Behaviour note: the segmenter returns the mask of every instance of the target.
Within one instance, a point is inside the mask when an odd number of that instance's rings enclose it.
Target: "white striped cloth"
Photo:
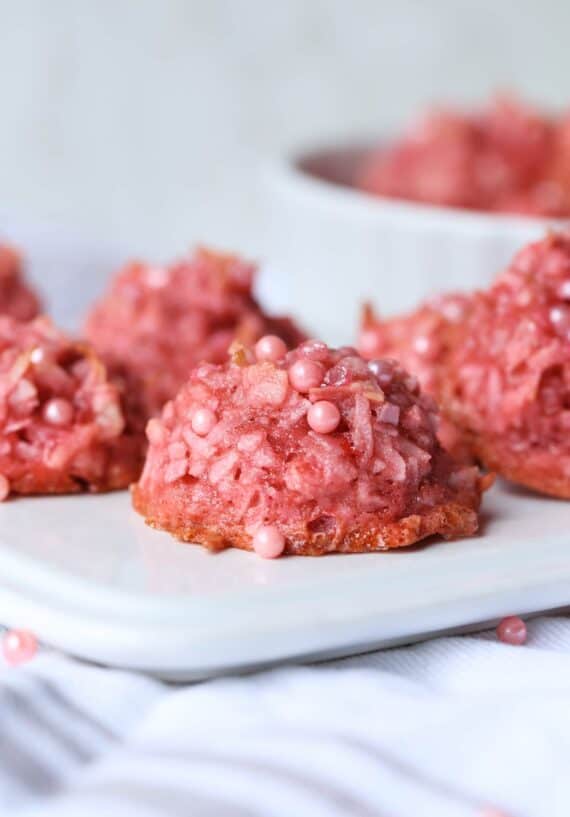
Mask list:
[[[0,814],[21,817],[306,817],[474,817],[489,804],[515,817],[568,817],[570,810],[570,618],[542,617],[529,623],[529,641],[523,648],[501,645],[492,633],[447,638],[320,665],[289,667],[245,677],[235,677],[182,686],[168,685],[138,675],[92,666],[46,651],[22,669],[0,668]]]

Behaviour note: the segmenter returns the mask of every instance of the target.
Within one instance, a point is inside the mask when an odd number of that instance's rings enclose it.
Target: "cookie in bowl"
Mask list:
[[[481,110],[463,111],[440,107],[426,114],[401,138],[368,153],[357,172],[356,185],[364,191],[384,197],[454,208],[556,218],[570,218],[570,116],[546,114],[510,96],[498,96]]]

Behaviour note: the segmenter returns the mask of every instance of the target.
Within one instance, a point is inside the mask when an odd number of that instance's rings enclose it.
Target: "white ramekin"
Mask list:
[[[272,270],[287,282],[289,307],[312,333],[332,343],[352,343],[355,339],[360,307],[363,301],[371,300],[383,315],[412,308],[421,300],[434,293],[446,290],[467,290],[487,285],[522,245],[544,234],[548,228],[559,228],[569,222],[473,212],[383,199],[350,188],[344,181],[349,178],[363,150],[356,148],[336,148],[297,153],[266,168],[268,250]]]

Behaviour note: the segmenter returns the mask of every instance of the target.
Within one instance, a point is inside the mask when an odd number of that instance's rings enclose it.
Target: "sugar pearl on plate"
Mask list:
[[[72,423],[74,412],[72,404],[67,400],[63,398],[54,398],[47,401],[43,409],[43,416],[45,421],[55,426],[66,426]]]
[[[192,429],[198,436],[207,436],[217,423],[217,419],[215,414],[210,408],[200,408],[195,411],[192,417],[191,423]]]
[[[307,358],[305,359],[300,359],[293,363],[289,370],[289,379],[292,386],[299,392],[306,392],[321,385],[324,374],[324,369],[321,364],[313,360]]]
[[[4,636],[2,642],[2,649],[5,660],[9,665],[14,666],[24,663],[32,659],[37,651],[37,642],[36,638],[32,633],[22,630],[9,630]]]
[[[496,630],[499,640],[506,644],[515,645],[521,645],[525,643],[527,636],[527,629],[524,621],[519,616],[511,616],[502,619]]]
[[[265,335],[255,344],[255,353],[258,361],[269,361],[274,362],[284,357],[287,352],[287,347],[284,341],[276,335]]]
[[[307,420],[310,427],[316,432],[326,434],[332,432],[338,427],[340,420],[340,413],[336,405],[328,401],[318,401],[309,408],[307,415]]]
[[[259,528],[256,532],[253,538],[253,547],[255,552],[261,557],[270,559],[279,557],[282,554],[285,547],[285,538],[275,525],[267,525]]]

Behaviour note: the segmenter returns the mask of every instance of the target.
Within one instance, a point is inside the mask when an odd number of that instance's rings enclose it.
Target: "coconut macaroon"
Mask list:
[[[40,300],[25,280],[21,256],[14,248],[6,244],[0,244],[0,314],[8,315],[22,321],[30,320],[38,315],[40,308]]]
[[[403,367],[418,378],[422,390],[434,396],[439,393],[442,379],[445,375],[447,357],[469,312],[470,297],[462,292],[433,297],[411,313],[385,319],[378,317],[370,305],[366,305],[363,311],[357,349],[367,359],[387,357],[397,359]]]
[[[357,174],[356,185],[368,192],[386,197],[451,207],[565,218],[570,215],[570,119],[567,113],[560,117],[547,114],[517,100],[503,96],[495,99],[482,110],[466,111],[438,108],[425,115],[400,139],[391,144],[385,144],[367,154]]]
[[[460,466],[440,447],[435,434],[436,408],[431,398],[420,395],[417,382],[394,362],[376,360],[368,364],[354,349],[332,350],[319,341],[307,341],[289,353],[281,340],[263,337],[253,351],[237,344],[225,365],[198,365],[174,400],[166,404],[161,416],[148,424],[149,449],[142,477],[133,488],[134,505],[151,526],[169,531],[178,538],[214,549],[232,546],[255,551],[267,558],[286,554],[319,555],[334,552],[367,552],[407,546],[435,533],[448,538],[473,534],[478,526],[477,512],[484,484],[476,468]]]
[[[422,391],[440,401],[443,383],[446,378],[449,356],[461,333],[470,308],[470,296],[463,293],[453,293],[432,298],[410,313],[385,319],[378,317],[370,305],[366,305],[363,311],[358,341],[358,350],[366,359],[385,358],[396,359],[405,369],[418,378]],[[443,446],[458,459],[468,462],[472,456],[460,430],[449,418],[443,404],[439,422],[438,437]]]
[[[92,310],[85,324],[85,335],[105,361],[113,378],[125,392],[129,424],[142,430],[147,419],[158,414],[166,401],[172,398],[187,379],[192,368],[201,361],[218,363],[225,360],[230,345],[236,337],[249,344],[268,333],[281,337],[289,344],[296,344],[305,337],[288,319],[267,316],[251,294],[256,267],[235,256],[198,249],[193,255],[167,266],[153,266],[142,263],[130,263],[116,275],[106,295]]]
[[[447,363],[447,370],[440,399],[453,420],[461,429],[473,451],[486,466],[513,481],[543,493],[570,498],[570,234],[550,234],[544,239],[523,248],[489,290],[477,293],[472,299],[469,315],[463,327],[460,342],[455,345]]]
[[[104,366],[91,350],[70,340],[43,317],[27,322],[20,322],[6,316],[0,316],[0,499],[6,499],[11,494],[46,494],[112,490],[128,486],[140,473],[142,441],[124,433],[125,422],[117,389],[108,382]]]

